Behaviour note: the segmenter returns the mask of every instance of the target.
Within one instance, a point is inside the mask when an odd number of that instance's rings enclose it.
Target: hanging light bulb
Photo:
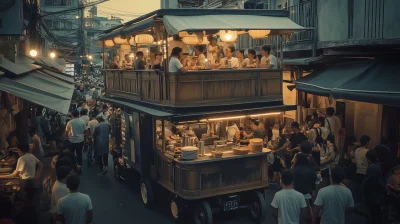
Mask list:
[[[219,34],[222,41],[227,42],[235,42],[237,38],[237,31],[227,30],[220,30]]]
[[[30,51],[30,56],[32,57],[36,57],[38,54],[37,50],[33,49],[31,50]]]
[[[54,59],[56,56],[55,52],[52,52],[49,54],[50,58]]]
[[[249,30],[249,32],[248,32],[250,36],[254,39],[259,39],[264,38],[268,35],[270,34],[271,30]]]

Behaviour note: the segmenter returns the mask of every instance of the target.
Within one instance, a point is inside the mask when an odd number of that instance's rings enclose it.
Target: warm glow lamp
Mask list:
[[[249,30],[249,35],[254,39],[259,39],[264,38],[268,35],[269,35],[271,31],[269,30]]]

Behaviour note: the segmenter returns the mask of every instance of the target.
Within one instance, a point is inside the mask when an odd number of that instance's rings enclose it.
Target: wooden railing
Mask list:
[[[254,101],[261,101],[269,99],[282,98],[282,71],[274,69],[233,69],[231,70],[215,70],[193,71],[182,74],[166,74],[162,72],[154,70],[144,70],[140,71],[126,70],[106,70],[106,95],[113,96],[151,103],[175,106],[184,105],[206,105],[223,103],[236,103]]]

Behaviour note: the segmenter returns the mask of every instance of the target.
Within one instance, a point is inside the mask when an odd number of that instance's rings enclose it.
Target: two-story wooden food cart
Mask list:
[[[141,195],[145,205],[150,208],[154,202],[153,184],[158,184],[167,189],[172,194],[171,211],[174,218],[179,220],[186,209],[193,211],[193,223],[209,224],[213,222],[213,213],[241,208],[249,208],[251,215],[256,221],[261,222],[265,216],[266,203],[264,197],[264,190],[268,185],[267,149],[240,154],[234,153],[241,150],[230,141],[236,141],[238,137],[232,137],[231,131],[244,126],[248,121],[248,117],[264,118],[281,116],[282,112],[296,109],[293,105],[282,105],[282,69],[246,68],[242,69],[225,69],[195,70],[182,73],[174,73],[158,70],[106,70],[106,96],[102,99],[122,111],[121,125],[122,133],[122,157],[127,165],[141,173]],[[147,38],[160,44],[160,52],[164,53],[168,62],[168,44],[166,40],[172,35],[185,33],[189,35],[196,33],[216,34],[222,30],[236,35],[252,31],[267,30],[270,35],[276,35],[281,38],[286,34],[305,29],[290,20],[288,11],[248,10],[234,10],[173,9],[155,11],[131,21],[124,25],[104,34],[99,38],[104,42],[117,39],[119,43],[125,39],[128,43],[130,38],[135,38],[136,43]],[[178,148],[189,145],[196,145],[196,141],[202,141],[197,146],[204,148],[204,154],[185,161]],[[115,167],[120,166],[121,160],[116,158]],[[222,156],[216,159],[212,154]]]

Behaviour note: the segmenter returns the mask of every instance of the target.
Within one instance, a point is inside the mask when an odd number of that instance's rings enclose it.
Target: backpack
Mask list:
[[[316,143],[320,145],[324,145],[325,142],[323,138],[322,137],[322,130],[319,128],[314,128],[315,131],[317,136],[316,137]],[[319,133],[318,131],[319,129]]]

